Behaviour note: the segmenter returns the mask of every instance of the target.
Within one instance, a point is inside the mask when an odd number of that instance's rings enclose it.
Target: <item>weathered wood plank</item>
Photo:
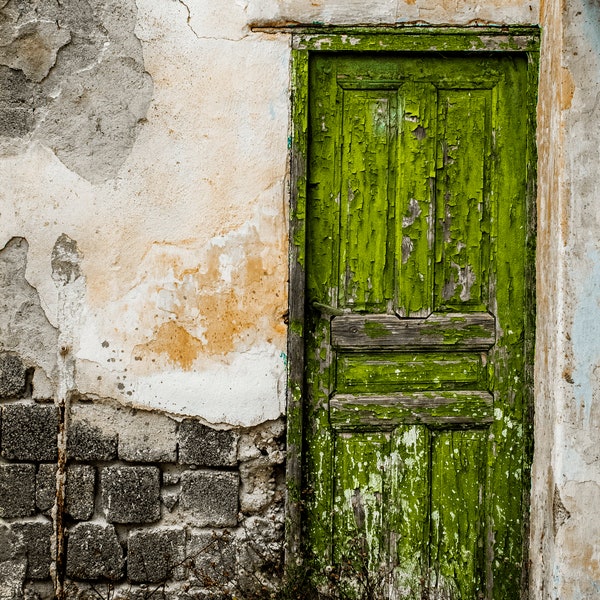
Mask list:
[[[390,444],[389,433],[370,433],[341,433],[335,437],[334,476],[334,508],[333,512],[334,524],[333,528],[334,558],[337,563],[351,561],[357,571],[364,569],[376,570],[382,560],[384,530],[383,521],[385,508],[384,499],[384,479],[386,474],[381,468],[390,453]]]
[[[341,187],[340,210],[339,302],[341,306],[351,307],[355,310],[379,312],[385,311],[388,299],[392,296],[393,269],[389,263],[389,255],[393,253],[387,226],[390,219],[390,180],[395,175],[389,161],[394,152],[395,140],[393,118],[395,114],[396,93],[390,90],[344,90],[343,97],[344,111],[342,117]]]
[[[430,454],[432,433],[427,427],[418,425],[404,425],[397,428],[390,434],[391,442],[391,451],[384,468],[385,478],[384,490],[385,522],[390,552],[389,566],[394,568],[394,587],[398,592],[397,598],[423,598],[422,592],[427,574],[428,557],[430,492],[431,488]]]
[[[331,324],[331,336],[333,346],[345,350],[365,350],[369,349],[400,350],[414,350],[453,349],[486,350],[493,346],[496,338],[494,317],[488,313],[464,313],[434,314],[424,319],[401,319],[394,315],[362,314],[351,314],[334,317]]]
[[[491,113],[493,90],[489,89],[440,90],[439,114],[441,151],[437,158],[438,173],[436,181],[436,254],[435,297],[434,310],[479,311],[488,311],[489,263],[490,256],[489,233],[491,228],[488,184],[489,178]]]
[[[252,24],[253,31],[277,34],[288,30],[292,35],[292,45],[294,49],[307,50],[311,49],[328,51],[343,50],[379,52],[400,51],[452,51],[487,52],[491,51],[510,52],[536,51],[539,46],[539,31],[536,27],[526,26],[462,28],[454,27],[431,28],[424,32],[422,26],[367,27],[342,30],[338,27],[329,27],[322,25],[283,25],[266,21]]]
[[[329,400],[330,422],[334,429],[363,430],[367,429],[380,430],[391,430],[402,424],[421,424],[444,427],[485,425],[493,422],[493,398],[490,393],[481,391],[434,391],[430,392],[400,393],[384,395],[362,394],[336,394]]]
[[[476,384],[485,380],[485,374],[480,353],[406,352],[400,353],[385,352],[371,353],[349,352],[338,354],[336,368],[337,388],[338,392],[355,393],[359,392],[382,393],[411,390],[420,391],[439,389],[448,389],[453,390],[486,386]]]
[[[481,516],[485,501],[487,444],[488,432],[480,430],[433,432],[431,448],[431,502],[430,551],[429,598],[454,598],[469,599],[484,598],[485,590],[485,521]]]
[[[412,173],[411,177],[399,176],[398,181],[398,196],[395,234],[399,248],[396,252],[396,299],[394,309],[402,317],[425,317],[433,310],[434,262],[435,187],[436,165],[435,159],[437,142],[435,116],[437,90],[433,84],[406,82],[401,90],[403,110],[399,120],[400,135],[398,157],[398,170],[399,174]]]

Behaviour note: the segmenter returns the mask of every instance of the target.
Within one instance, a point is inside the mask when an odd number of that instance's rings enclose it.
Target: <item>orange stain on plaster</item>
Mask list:
[[[564,543],[578,570],[586,572],[589,577],[597,581],[600,577],[600,563],[598,559],[596,550],[592,545],[581,540],[580,536],[574,536],[570,535],[564,539]]]
[[[561,73],[561,108],[564,110],[571,108],[572,101],[575,91],[575,84],[571,72],[566,68],[562,66]]]
[[[173,321],[169,321],[159,326],[152,341],[145,345],[145,348],[148,352],[156,354],[165,354],[173,364],[177,364],[185,370],[189,370],[195,360],[203,349],[203,345],[201,341],[194,337],[183,327]]]
[[[168,295],[168,313],[163,313],[167,321],[153,327],[152,339],[135,347],[135,354],[146,360],[158,362],[160,358],[184,370],[191,370],[196,360],[202,356],[222,356],[233,351],[243,351],[262,341],[283,345],[287,328],[283,321],[286,299],[286,278],[281,272],[285,262],[282,244],[262,242],[254,228],[244,236],[233,236],[223,244],[212,245],[202,259],[200,266],[183,269],[179,258],[173,255],[174,246],[170,245],[165,254],[152,257],[155,278],[170,283],[155,291]],[[161,311],[152,307],[152,312],[161,317]]]

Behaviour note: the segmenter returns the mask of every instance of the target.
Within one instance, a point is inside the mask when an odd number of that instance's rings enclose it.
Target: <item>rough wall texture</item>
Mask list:
[[[538,319],[534,477],[532,499],[532,597],[547,599],[571,598],[575,600],[598,597],[600,590],[599,530],[594,505],[600,491],[600,458],[597,447],[600,437],[599,392],[600,337],[598,327],[600,288],[600,220],[597,205],[597,182],[600,175],[598,148],[600,136],[600,7],[593,0],[577,0],[567,3],[555,1],[543,3],[541,24],[545,25],[540,93],[540,121],[539,132],[540,170],[538,250]]]
[[[148,0],[0,0],[0,396],[3,400],[0,445],[0,599],[21,598],[25,589],[49,598],[56,587],[84,595],[91,585],[143,591],[163,580],[176,591],[189,584],[203,590],[214,561],[207,557],[201,570],[189,558],[213,547],[221,563],[250,560],[248,547],[238,542],[247,535],[280,548],[280,507],[279,450],[285,371],[287,152],[290,50],[287,35],[252,32],[250,26],[292,23],[369,24],[416,22],[436,24],[537,23],[539,6],[534,2],[499,0],[483,3],[467,1],[229,0],[225,2]],[[600,490],[598,401],[600,257],[597,201],[599,118],[600,9],[594,0],[545,0],[540,12],[544,33],[539,116],[538,329],[536,367],[536,448],[532,490],[531,598],[597,598],[600,584],[595,507]],[[216,508],[206,499],[220,490],[228,499]]]
[[[233,3],[223,21],[212,16],[210,33],[199,28],[197,9],[178,2],[32,2],[3,2],[1,7],[0,72],[0,172],[5,185],[0,193],[3,212],[0,235],[2,245],[23,237],[19,278],[48,322],[37,334],[50,352],[28,352],[27,367],[37,366],[33,397],[63,397],[68,393],[110,397],[134,405],[150,406],[232,425],[251,425],[280,416],[283,410],[285,358],[286,246],[284,181],[286,173],[288,70],[287,38],[269,39],[251,35],[241,18],[245,11]],[[20,300],[16,288],[5,293],[13,315],[20,313]],[[66,353],[59,361],[57,343]]]
[[[95,2],[68,0],[64,2],[30,0],[24,1],[11,0],[2,3],[0,45],[0,84],[3,90],[0,136],[36,140],[51,149],[66,166],[92,182],[100,182],[115,176],[132,148],[140,122],[146,115],[152,96],[152,81],[144,66],[141,43],[134,34],[137,11],[134,0]]]
[[[137,411],[110,403],[76,402],[65,411],[50,403],[35,403],[28,394],[28,372],[16,354],[3,353],[1,357],[0,419],[0,597],[7,600],[34,598],[149,597],[160,589],[160,597],[195,598],[207,594],[243,593],[244,589],[272,585],[280,572],[283,535],[283,420],[266,423],[250,429],[216,430],[192,418],[177,421],[165,415],[146,411]]]
[[[414,23],[433,24],[525,24],[537,23],[538,15],[538,2],[494,0],[490,2],[480,3],[469,0],[335,0],[266,0],[262,2],[246,2],[248,14],[254,23],[272,23],[374,24]]]

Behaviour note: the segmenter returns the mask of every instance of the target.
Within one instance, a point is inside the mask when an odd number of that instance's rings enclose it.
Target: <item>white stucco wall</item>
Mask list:
[[[543,40],[538,133],[540,164],[539,172],[538,273],[538,319],[537,326],[535,452],[533,468],[531,550],[532,598],[581,600],[600,597],[600,525],[596,509],[600,493],[600,215],[597,181],[600,175],[600,6],[592,0],[576,0],[566,3],[556,1],[542,3]]]

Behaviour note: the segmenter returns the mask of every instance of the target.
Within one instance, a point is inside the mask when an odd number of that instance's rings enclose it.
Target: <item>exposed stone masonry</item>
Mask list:
[[[2,600],[49,599],[61,594],[66,598],[135,597],[200,598],[220,596],[252,586],[268,584],[280,561],[283,535],[283,423],[278,421],[247,430],[217,430],[189,417],[179,422],[163,414],[126,408],[117,404],[82,401],[73,402],[64,418],[54,404],[34,402],[27,394],[28,371],[15,354],[0,354],[0,575]],[[64,486],[58,470],[58,432],[67,423],[67,466]],[[57,535],[65,538],[65,557],[56,557]],[[65,502],[57,502],[57,489],[61,489]],[[64,528],[58,532],[55,523],[64,522]]]

